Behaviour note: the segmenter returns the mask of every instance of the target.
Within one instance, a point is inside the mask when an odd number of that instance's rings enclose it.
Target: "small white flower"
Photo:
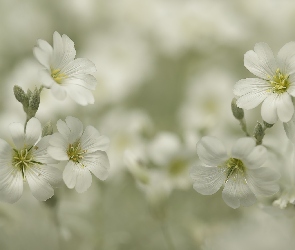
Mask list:
[[[244,65],[250,72],[259,77],[260,78],[249,78],[241,80],[235,84],[234,93],[238,97],[237,104],[240,108],[249,109],[256,108],[262,101],[261,112],[262,119],[270,124],[274,124],[278,118],[283,122],[287,122],[290,121],[294,112],[294,108],[291,96],[295,96],[295,42],[290,42],[281,48],[276,60],[271,49],[266,43],[257,43],[254,48],[255,49],[247,52],[244,57]]]
[[[68,116],[65,120],[66,122],[59,120],[57,124],[58,133],[53,134],[49,142],[51,146],[47,148],[49,155],[55,159],[61,161],[67,161],[67,164],[63,172],[63,179],[68,188],[75,188],[77,192],[81,193],[86,191],[91,186],[92,178],[90,171],[99,179],[104,180],[108,177],[109,169],[109,161],[107,155],[104,151],[108,148],[109,140],[106,136],[100,135],[98,131],[92,126],[87,126],[83,132],[83,125],[79,119]]]
[[[24,126],[20,123],[14,123],[10,125],[10,130],[14,145],[12,148],[5,140],[0,139],[0,174],[1,178],[0,183],[0,198],[6,202],[13,203],[20,199],[23,192],[23,182],[27,181],[34,197],[39,200],[43,201],[53,196],[54,192],[52,186],[57,186],[62,181],[60,169],[46,165],[56,163],[47,153],[47,147],[50,136],[45,136],[40,141],[42,131],[40,122],[35,118],[31,118],[27,124],[26,130],[24,130]]]
[[[53,47],[45,41],[40,39],[37,42],[38,46],[33,49],[34,54],[37,59],[46,69],[40,72],[41,82],[46,88],[50,88],[55,97],[60,100],[64,100],[68,94],[75,102],[81,105],[94,104],[94,98],[90,90],[95,90],[95,88],[97,83],[95,77],[90,75],[96,71],[95,65],[90,60],[83,58],[79,58],[75,59],[76,52],[73,41],[65,34],[61,36],[58,32],[54,32],[53,37]]]
[[[237,208],[240,206],[248,206],[253,205],[256,201],[256,196],[270,196],[278,192],[279,188],[276,182],[280,176],[271,169],[261,166],[267,161],[267,150],[262,146],[255,146],[255,141],[250,138],[241,138],[234,144],[231,152],[231,156],[228,157],[224,146],[217,138],[206,136],[201,139],[197,145],[197,152],[201,161],[206,165],[202,166],[198,166],[191,169],[191,177],[194,181],[194,189],[198,192],[204,195],[210,195],[216,193],[224,183],[224,188],[222,194],[223,199],[226,204],[233,208]]]

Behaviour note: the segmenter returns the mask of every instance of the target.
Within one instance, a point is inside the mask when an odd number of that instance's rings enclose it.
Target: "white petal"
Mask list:
[[[72,77],[65,78],[63,81],[63,85],[67,85],[72,84],[80,86],[90,90],[95,90],[96,84],[97,86],[97,81],[95,77],[91,75],[87,74],[88,75],[79,75]]]
[[[249,155],[244,158],[243,162],[248,169],[253,169],[261,167],[267,160],[268,155],[267,152],[266,148],[263,146],[259,145],[254,148]]]
[[[94,64],[94,63],[87,59],[83,58],[77,58],[69,63],[67,66],[62,69],[62,73],[63,73],[69,77],[74,77],[77,75],[90,74],[96,72],[96,68]]]
[[[22,149],[24,146],[25,135],[24,132],[24,125],[20,123],[13,123],[9,125],[9,129],[14,143],[16,147],[16,149]]]
[[[61,69],[63,68],[72,61],[74,60],[76,53],[74,46],[74,42],[67,36],[65,34],[61,37],[59,33],[58,32],[54,32],[53,39],[53,48],[54,46],[53,55],[53,60],[52,65],[54,69]]]
[[[224,168],[216,167],[197,166],[190,169],[190,175],[194,182],[193,186],[195,190],[201,194],[206,195],[210,195],[216,193],[220,188],[225,181],[226,177]]]
[[[35,147],[31,150],[33,150],[33,154],[34,158],[37,162],[48,164],[54,164],[58,162],[52,158],[48,153],[47,150],[49,146],[49,141],[51,137],[51,135],[49,135],[44,137],[35,145]]]
[[[294,144],[295,142],[295,117],[293,114],[293,118],[287,123],[283,123],[284,127],[284,129],[289,140],[291,140]]]
[[[58,120],[56,125],[59,133],[65,138],[68,139],[70,135],[70,130],[66,123],[64,121],[60,120]]]
[[[12,153],[12,149],[10,145],[5,141],[1,139],[0,140],[0,166],[6,165],[7,166],[11,166]]]
[[[39,165],[32,167],[32,170],[38,178],[43,180],[47,182],[49,184],[54,187],[58,187],[62,181],[62,173],[58,168],[49,166],[37,166]]]
[[[71,161],[69,161],[66,166],[63,172],[63,179],[68,188],[70,188],[71,189],[75,187],[77,179],[77,177],[79,173],[79,168],[76,164]]]
[[[80,138],[83,132],[83,125],[81,121],[77,118],[69,116],[65,118],[66,122],[66,123],[70,130],[69,143],[73,143],[78,139]]]
[[[269,94],[268,90],[269,90],[270,86],[269,83],[264,80],[256,78],[246,78],[248,79],[239,80],[241,81],[237,82],[234,88],[234,94],[238,96],[240,96],[240,98],[238,98],[237,103],[238,107],[246,109],[250,109],[254,108],[260,104]]]
[[[277,95],[275,94],[271,94],[266,98],[262,104],[261,109],[261,115],[264,121],[265,121],[270,124],[275,124],[278,118],[277,113],[277,105],[276,107]]]
[[[42,134],[42,129],[41,124],[38,119],[37,119],[33,117],[28,122],[26,127],[25,142],[26,145],[29,146],[35,145],[39,140]]]
[[[41,70],[40,69],[39,74],[40,81],[44,87],[49,88],[53,85],[56,84],[56,83],[47,70]]]
[[[34,47],[33,49],[33,53],[35,57],[39,62],[41,64],[45,67],[45,68],[50,69],[50,55],[49,55],[44,51],[40,48],[38,47]]]
[[[66,149],[57,147],[49,146],[47,150],[48,154],[53,158],[56,160],[63,161],[69,160],[69,158],[66,152]]]
[[[53,85],[52,83],[51,89],[52,93],[55,98],[59,100],[63,100],[65,99],[67,95],[67,91],[66,90],[63,86],[56,83],[54,83]]]
[[[67,149],[69,145],[69,143],[67,139],[59,133],[54,133],[54,134],[50,136],[49,142],[51,146],[58,147],[60,148]]]
[[[277,64],[276,64],[274,56],[271,50],[267,44],[265,43],[257,43],[254,48],[254,51],[251,50],[247,52],[246,53],[244,57],[244,64],[247,69],[252,73],[257,76],[263,79],[268,79],[268,76],[272,76],[274,75],[277,68]]]
[[[256,144],[254,140],[254,139],[247,137],[243,138],[241,138],[236,141],[232,148],[231,154],[233,158],[242,159],[242,160],[246,158],[245,157],[249,155],[249,154],[254,148]]]
[[[199,157],[201,161],[210,166],[217,166],[223,163],[228,159],[225,148],[221,141],[218,139],[214,137],[208,136],[204,136],[197,144],[197,152]]]
[[[272,168],[260,167],[262,168],[248,170],[247,173],[247,182],[252,191],[258,196],[270,196],[278,192],[279,191],[279,187],[277,183],[277,181],[280,177],[280,175],[276,172],[271,169]]]
[[[82,193],[86,191],[91,185],[92,181],[92,177],[91,174],[87,168],[80,168],[79,172],[77,176],[77,180],[75,188],[78,193]]]
[[[38,167],[29,167],[31,168],[27,168],[25,173],[27,181],[32,193],[35,198],[41,201],[44,201],[48,199],[54,195],[54,191],[50,184],[42,177],[40,171],[39,173],[40,168]]]
[[[294,106],[290,95],[286,92],[278,96],[277,103],[277,111],[279,119],[283,122],[289,122],[291,119],[294,113]]]
[[[81,86],[73,84],[67,84],[69,85],[65,85],[67,93],[74,101],[83,106],[85,106],[89,104],[93,104],[94,103],[94,99],[93,95],[91,91]]]
[[[52,47],[48,42],[41,39],[38,39],[37,41],[37,45],[45,52],[49,55],[51,56],[52,55],[53,49]]]
[[[95,176],[101,180],[103,180],[107,179],[109,172],[110,165],[108,157],[106,153],[101,151],[99,151],[89,154],[86,155],[82,162]]]
[[[7,202],[12,203],[13,203],[19,200],[22,195],[23,191],[23,180],[22,173],[16,169],[11,167],[1,166],[0,173],[1,178],[0,181],[0,199]]]
[[[108,137],[100,135],[98,131],[92,126],[87,126],[81,138],[81,146],[83,150],[87,150],[88,153],[91,153],[100,150],[100,151],[104,151],[107,150],[110,141],[109,141]]]
[[[241,175],[235,175],[235,179],[233,175],[231,176],[226,183],[224,189],[222,193],[222,197],[226,204],[231,207],[235,209],[239,207],[240,205],[243,206],[249,206],[253,205],[256,201],[256,198],[254,194],[248,186],[243,176]]]
[[[280,68],[283,74],[285,74],[289,75],[295,72],[295,56],[294,58],[295,52],[295,42],[292,41],[284,45],[280,50],[277,57],[278,59],[279,68]]]

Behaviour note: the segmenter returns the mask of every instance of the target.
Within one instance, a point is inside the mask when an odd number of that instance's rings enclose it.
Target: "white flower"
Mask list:
[[[224,183],[224,186],[222,196],[226,204],[233,208],[237,208],[240,206],[248,206],[253,205],[256,201],[256,196],[269,196],[275,194],[279,188],[276,182],[280,176],[271,169],[262,166],[267,159],[267,150],[262,146],[255,146],[255,141],[250,138],[241,138],[234,144],[231,152],[231,156],[227,156],[224,145],[216,138],[207,136],[201,139],[197,145],[197,152],[201,161],[206,165],[202,166],[198,166],[191,169],[191,177],[194,181],[194,189],[198,192],[204,195],[210,195],[216,193]]]
[[[107,155],[104,151],[108,148],[109,143],[109,139],[105,136],[100,135],[98,131],[93,126],[87,126],[83,132],[83,125],[79,119],[68,116],[65,120],[66,122],[59,120],[57,124],[58,133],[53,134],[49,142],[51,146],[47,148],[49,155],[55,159],[61,161],[67,161],[67,164],[63,172],[63,179],[68,188],[75,188],[77,192],[81,193],[86,191],[91,185],[92,179],[91,172],[99,179],[104,180],[107,178],[109,170],[109,161]]]
[[[0,198],[6,202],[13,203],[20,199],[23,192],[23,182],[27,181],[34,197],[39,200],[43,201],[53,196],[54,192],[52,186],[57,186],[62,179],[60,169],[46,165],[56,163],[47,153],[47,147],[50,136],[45,136],[40,140],[42,131],[40,122],[35,118],[31,118],[27,124],[26,130],[24,130],[24,126],[20,123],[14,123],[10,125],[10,130],[14,145],[12,148],[5,140],[0,139],[0,174],[1,178],[0,183]]]
[[[95,77],[90,75],[96,71],[95,65],[90,60],[83,58],[79,58],[75,59],[76,52],[75,50],[73,41],[65,34],[61,36],[58,32],[54,32],[53,37],[53,47],[45,41],[39,39],[37,42],[38,46],[33,49],[34,54],[37,59],[46,69],[40,72],[41,82],[46,88],[50,88],[55,97],[60,100],[64,100],[68,94],[75,102],[81,105],[93,104],[95,100],[90,90],[95,90],[96,84],[97,83]]]
[[[249,109],[255,108],[257,106],[262,102],[261,113],[263,120],[270,124],[274,124],[278,118],[283,122],[287,122],[290,121],[294,112],[294,108],[291,96],[295,96],[295,42],[290,42],[282,47],[277,56],[277,61],[275,58],[272,51],[266,43],[257,43],[253,50],[248,51],[245,55],[244,62],[245,68],[260,78],[249,78],[241,80],[235,84],[234,94],[238,96],[237,104],[240,108]]]

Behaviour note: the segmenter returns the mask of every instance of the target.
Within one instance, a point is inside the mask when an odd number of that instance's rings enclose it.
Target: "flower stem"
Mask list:
[[[246,135],[248,137],[250,137],[250,135],[247,130],[247,127],[245,119],[244,118],[239,120],[240,122],[241,127],[243,131]]]

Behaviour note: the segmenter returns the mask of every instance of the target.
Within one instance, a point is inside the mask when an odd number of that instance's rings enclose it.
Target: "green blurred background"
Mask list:
[[[170,250],[174,248],[184,250],[225,250],[248,249],[261,250],[294,249],[294,230],[293,209],[280,210],[270,206],[273,199],[265,200],[252,207],[233,210],[223,202],[220,191],[213,196],[203,196],[194,191],[188,172],[190,167],[199,163],[195,148],[197,141],[204,135],[216,135],[230,146],[236,139],[243,136],[238,123],[231,115],[230,104],[233,97],[232,88],[238,80],[252,76],[243,65],[243,54],[253,48],[256,42],[267,42],[275,53],[287,42],[294,40],[295,2],[290,0],[234,0],[230,1],[198,0],[55,0],[49,1],[31,0],[1,0],[0,5],[0,73],[1,77],[0,102],[0,137],[11,141],[7,126],[13,122],[25,122],[25,115],[20,105],[14,98],[12,89],[14,85],[33,89],[35,85],[40,86],[38,71],[41,67],[31,52],[38,38],[52,43],[53,31],[68,35],[74,42],[78,57],[88,58],[96,64],[98,84],[95,93],[95,104],[83,108],[68,98],[65,102],[56,101],[48,90],[42,92],[40,109],[36,115],[44,125],[49,119],[55,124],[58,119],[64,119],[68,114],[77,117],[86,125],[93,125],[110,138],[111,145],[108,151],[111,165],[110,177],[103,182],[93,178],[92,187],[82,195],[63,186],[56,190],[56,196],[45,203],[37,202],[27,189],[17,204],[0,203],[0,250],[30,249],[113,250]],[[140,185],[124,156],[124,150],[139,151],[144,162],[145,171],[150,171],[156,176],[154,182],[148,187]],[[165,137],[177,141],[177,157],[169,155],[161,167],[154,158],[164,155],[171,145],[166,141],[161,144],[158,139]],[[281,125],[277,124],[268,135],[277,139],[265,139],[271,145],[284,140]],[[258,109],[246,112],[249,128],[253,129],[256,121],[261,120]]]

